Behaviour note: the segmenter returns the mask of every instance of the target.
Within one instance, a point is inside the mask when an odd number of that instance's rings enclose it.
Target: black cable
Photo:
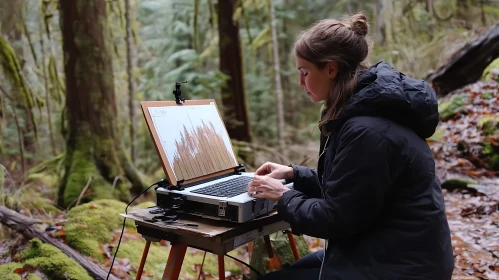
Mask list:
[[[236,261],[237,261],[246,266],[252,270],[256,273],[259,275],[257,276],[262,276],[262,274],[257,270],[248,264],[236,258],[231,256],[226,253],[225,256],[226,256]]]
[[[125,216],[123,223],[123,225],[119,240],[111,265],[111,266],[107,275],[106,280],[108,280],[112,270],[117,253],[119,249],[120,244],[123,234],[125,226],[126,221],[126,217]],[[153,184],[139,194],[126,206],[125,210],[125,214],[127,214],[127,210],[130,205],[139,197],[146,192],[152,187],[164,181],[164,179],[161,180]]]

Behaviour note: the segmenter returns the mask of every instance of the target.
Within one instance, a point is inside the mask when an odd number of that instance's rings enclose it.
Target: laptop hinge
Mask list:
[[[218,216],[223,217],[225,216],[225,214],[227,206],[227,201],[219,201]]]

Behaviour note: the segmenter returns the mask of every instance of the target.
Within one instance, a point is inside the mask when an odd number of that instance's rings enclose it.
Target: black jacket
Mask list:
[[[329,240],[321,275],[321,279],[344,279],[361,280],[365,279],[396,280],[410,279],[439,280],[451,279],[453,268],[453,254],[450,235],[440,183],[435,174],[435,163],[428,145],[425,139],[434,133],[439,117],[435,92],[423,81],[410,78],[397,71],[383,61],[359,73],[357,90],[338,118],[325,124],[330,137],[320,145],[325,150],[320,157],[317,171],[306,167],[293,165],[294,173],[294,190],[287,191],[278,202],[278,213],[286,221],[290,223],[294,231]]]

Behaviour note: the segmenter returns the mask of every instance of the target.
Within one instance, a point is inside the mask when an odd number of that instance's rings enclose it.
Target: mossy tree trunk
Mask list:
[[[223,106],[224,118],[228,133],[231,139],[247,142],[252,142],[252,137],[250,131],[248,112],[245,92],[243,70],[243,63],[239,30],[239,23],[233,20],[233,14],[238,5],[237,0],[227,0],[223,1],[219,0],[217,7],[218,15],[219,49],[220,67],[220,71],[229,77],[228,80],[222,88],[221,97]],[[252,164],[252,156],[249,154],[239,154],[245,161]]]
[[[20,66],[5,67],[4,71],[18,71],[9,75],[19,76],[22,80],[21,73],[22,67],[24,64],[24,57],[22,37],[23,31],[23,11],[25,4],[25,0],[14,0],[10,1],[0,1],[0,13],[2,16],[0,20],[0,29],[2,34],[10,44],[14,52],[13,56]],[[33,163],[32,157],[36,152],[36,140],[35,129],[33,113],[29,105],[24,102],[27,92],[17,84],[13,83],[12,88],[14,100],[12,100],[16,114],[22,118],[20,130],[20,135],[22,135],[22,144],[21,148],[23,172],[25,163],[29,165]]]
[[[128,199],[126,190],[131,186],[135,192],[143,189],[144,185],[137,173],[130,163],[122,147],[117,129],[117,114],[110,49],[111,45],[106,38],[107,31],[106,6],[105,0],[75,0],[71,1],[59,0],[61,12],[60,23],[63,37],[64,67],[66,78],[66,107],[68,127],[65,167],[65,173],[61,182],[59,192],[58,204],[62,206],[71,206],[76,200],[85,186],[90,182],[90,194],[87,198],[119,197],[123,199]]]

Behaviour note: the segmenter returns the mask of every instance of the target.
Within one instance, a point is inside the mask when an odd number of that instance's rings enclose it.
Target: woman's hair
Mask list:
[[[322,115],[321,123],[334,118],[338,116],[342,107],[346,104],[353,94],[357,85],[357,73],[366,67],[361,63],[367,58],[369,48],[365,37],[368,32],[368,25],[366,17],[362,13],[358,13],[347,19],[340,20],[328,19],[320,20],[316,24],[304,31],[294,45],[294,54],[302,59],[312,62],[317,68],[322,69],[330,62],[336,62],[338,69],[338,73],[325,101],[326,113]]]

